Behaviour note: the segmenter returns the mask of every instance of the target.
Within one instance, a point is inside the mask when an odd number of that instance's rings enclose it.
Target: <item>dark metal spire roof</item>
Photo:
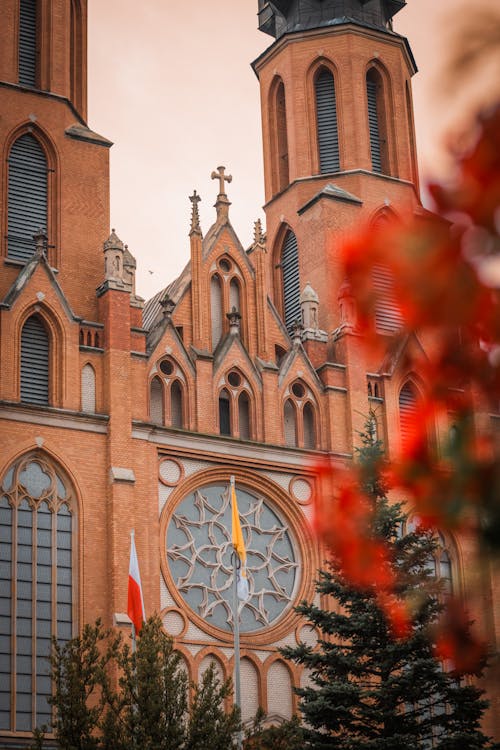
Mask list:
[[[331,25],[337,23],[352,21],[382,29],[390,29],[393,16],[405,6],[407,0],[258,0],[259,29],[277,39],[287,32],[300,31]]]

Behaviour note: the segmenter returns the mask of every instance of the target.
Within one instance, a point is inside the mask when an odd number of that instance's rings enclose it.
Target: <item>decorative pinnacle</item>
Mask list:
[[[254,244],[255,246],[259,245],[260,247],[264,247],[265,245],[264,233],[263,233],[261,220],[257,219],[254,223]]]
[[[211,179],[219,179],[219,196],[223,196],[226,197],[225,187],[224,183],[226,182],[231,183],[232,179],[232,175],[225,175],[225,166],[218,166],[217,171],[212,171]]]
[[[201,197],[198,195],[196,190],[194,190],[193,195],[188,198],[192,203],[191,226],[190,233],[197,233],[201,234],[200,220],[199,215],[198,203],[201,201]]]
[[[164,297],[161,299],[160,304],[163,310],[164,317],[170,320],[174,309],[175,309],[175,303],[170,297],[168,293],[165,293]]]
[[[35,243],[35,254],[39,256],[46,255],[48,239],[45,230],[41,227],[33,236]]]
[[[292,339],[293,343],[297,345],[301,342],[302,338],[302,334],[304,327],[301,321],[297,319],[293,322],[292,327]]]

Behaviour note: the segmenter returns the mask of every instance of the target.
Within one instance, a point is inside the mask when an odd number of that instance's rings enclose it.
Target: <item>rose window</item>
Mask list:
[[[228,485],[214,484],[197,489],[181,501],[171,517],[167,532],[167,557],[170,573],[179,593],[190,608],[207,623],[225,630],[232,630],[233,573],[231,533],[231,509]],[[291,605],[298,582],[298,553],[290,529],[277,510],[261,495],[237,487],[238,506],[247,555],[247,567],[250,595],[246,602],[241,602],[240,626],[241,632],[250,632],[274,624]]]

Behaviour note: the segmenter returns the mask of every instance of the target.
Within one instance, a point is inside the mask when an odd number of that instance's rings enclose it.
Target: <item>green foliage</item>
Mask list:
[[[212,750],[227,750],[236,746],[235,741],[235,734],[241,730],[240,712],[236,706],[227,712],[224,708],[224,703],[230,697],[232,690],[231,681],[220,684],[213,665],[210,665],[203,675],[201,685],[196,689],[191,709],[187,731],[186,750],[204,750],[208,747]]]
[[[410,636],[400,640],[393,638],[390,624],[377,604],[375,587],[365,589],[355,588],[346,578],[338,561],[332,559],[320,573],[316,588],[327,608],[303,602],[297,610],[322,634],[317,649],[304,645],[282,649],[285,656],[309,669],[311,686],[298,689],[300,708],[307,726],[304,746],[312,750],[400,750],[404,748],[438,748],[442,750],[472,750],[494,747],[480,730],[480,720],[487,703],[481,699],[481,692],[472,685],[457,681],[453,674],[443,671],[433,654],[432,629],[441,609],[430,561],[435,545],[432,535],[419,529],[403,535],[407,518],[400,505],[388,503],[384,482],[380,475],[381,447],[370,431],[362,437],[362,446],[358,453],[364,489],[373,502],[373,533],[386,544],[398,582],[397,595],[411,601],[414,611]]]
[[[247,731],[244,743],[244,750],[301,750],[304,746],[304,733],[299,720],[297,716],[292,717],[292,719],[276,726],[265,726],[266,715],[260,708],[255,717],[252,727]]]
[[[152,617],[144,624],[134,653],[118,634],[104,629],[98,620],[94,626],[86,625],[81,635],[60,647],[54,639],[51,660],[51,672],[55,688],[51,701],[55,716],[53,729],[59,750],[202,750],[226,750],[234,746],[234,737],[241,727],[238,709],[225,710],[231,695],[231,681],[220,683],[213,668],[207,670],[200,685],[190,685],[172,641],[164,632],[159,617]],[[38,729],[34,734],[33,750],[44,748],[44,732]],[[187,700],[190,686],[193,694],[192,704]]]

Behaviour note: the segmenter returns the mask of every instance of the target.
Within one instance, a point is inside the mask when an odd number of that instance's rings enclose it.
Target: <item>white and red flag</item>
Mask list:
[[[128,584],[128,598],[127,613],[134,625],[135,633],[139,634],[145,619],[145,611],[143,598],[141,581],[133,531],[131,533],[131,545]]]

